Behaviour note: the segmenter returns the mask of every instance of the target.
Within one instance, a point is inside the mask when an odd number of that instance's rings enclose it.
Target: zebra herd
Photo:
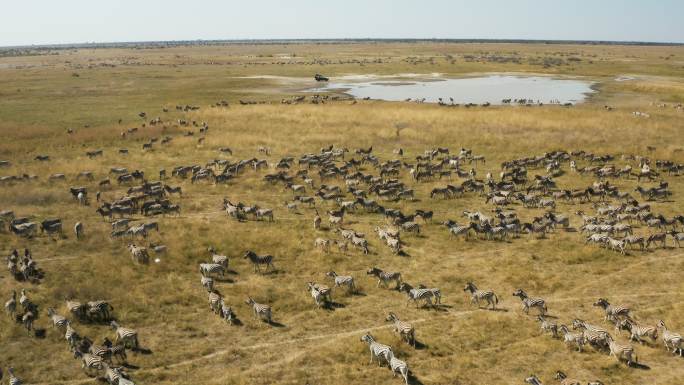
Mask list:
[[[341,254],[346,254],[350,245],[364,255],[376,253],[365,233],[353,229],[356,216],[370,214],[384,223],[374,222],[372,227],[378,238],[394,255],[406,256],[411,249],[411,241],[430,233],[434,212],[430,210],[401,211],[391,205],[420,201],[421,184],[447,178],[448,184],[428,190],[431,199],[455,200],[474,196],[492,209],[472,208],[458,213],[459,219],[439,221],[454,239],[508,242],[525,234],[542,239],[559,230],[571,231],[571,218],[556,211],[563,205],[586,205],[575,213],[583,221],[578,233],[586,237],[585,241],[625,254],[636,245],[642,251],[654,246],[666,247],[667,237],[677,244],[684,239],[682,215],[667,216],[651,211],[651,205],[672,199],[673,193],[661,176],[680,167],[671,161],[653,161],[645,157],[623,157],[624,167],[615,167],[616,157],[577,151],[556,151],[503,162],[498,178],[490,172],[482,178],[478,165],[487,165],[485,155],[474,155],[472,149],[462,148],[453,154],[445,147],[430,148],[410,161],[402,148],[394,154],[402,158],[382,161],[373,152],[373,147],[352,150],[330,146],[315,153],[284,157],[275,162],[254,158],[231,161],[217,158],[204,165],[183,165],[172,168],[171,177],[196,183],[226,184],[236,181],[248,170],[255,172],[272,168],[277,170],[262,176],[268,187],[280,185],[288,196],[285,206],[291,212],[298,213],[300,206],[313,209],[314,247],[327,254],[334,245]],[[111,223],[110,238],[129,238],[128,250],[135,264],[148,264],[150,257],[148,248],[139,243],[153,230],[159,231],[158,223],[150,221],[132,226],[133,216],[180,215],[180,205],[171,201],[173,194],[184,198],[181,188],[167,184],[166,169],[159,170],[159,181],[147,181],[144,171],[112,167],[108,175],[114,175],[118,186],[128,187],[124,195],[103,197],[102,192],[113,188],[109,177],[99,182],[95,200],[99,205],[96,212]],[[122,367],[113,365],[112,357],[125,364],[125,349],[139,349],[137,331],[119,325],[112,315],[113,309],[107,301],[78,302],[70,299],[66,302],[69,318],[82,322],[109,323],[115,333],[114,342],[105,339],[101,346],[78,334],[69,320],[51,307],[46,311],[55,329],[63,330],[70,348],[87,373],[104,373],[104,378],[112,384],[129,384],[130,380]],[[607,330],[576,318],[568,325],[558,324],[549,317],[546,301],[518,288],[511,295],[519,298],[523,313],[536,312],[540,329],[582,352],[586,343],[630,364],[638,363],[635,349],[618,342]],[[631,341],[642,343],[660,338],[669,353],[682,355],[682,336],[666,328],[663,320],[654,325],[636,321],[629,309],[611,304],[603,297],[594,304],[604,310],[605,320],[614,323],[616,333],[627,330]],[[227,298],[216,288],[227,277],[229,257],[209,249],[211,260],[199,264],[200,282],[207,293],[210,310],[232,325],[239,321]],[[363,271],[377,281],[377,287],[393,288],[406,296],[406,306],[436,308],[442,306],[442,289],[419,284],[414,286],[403,280],[402,273],[373,266]],[[334,282],[333,287],[311,280],[302,285],[318,309],[332,304],[332,291],[344,288],[350,295],[359,291],[353,275],[339,275],[331,269],[324,276]],[[0,213],[1,227],[28,238],[40,231],[49,235],[62,233],[63,222],[56,217],[33,223],[28,217],[16,218],[10,210]],[[407,364],[395,356],[391,347],[380,343],[369,332],[360,338],[369,345],[371,360],[388,366],[408,384],[410,371]],[[241,223],[250,218],[260,222],[275,222],[275,210],[223,198],[222,212]],[[24,310],[18,317],[30,334],[39,310],[23,289],[18,300],[15,292],[5,304],[6,312],[16,320],[18,307]],[[8,268],[16,278],[26,281],[34,280],[41,274],[27,249],[23,259],[15,249],[8,259]],[[481,290],[471,281],[463,286],[473,306],[496,309],[500,299],[491,289]],[[390,311],[385,319],[402,340],[415,348],[416,334],[413,325]],[[251,264],[255,273],[276,271],[273,255],[247,250],[241,257]],[[273,325],[273,307],[261,298],[247,296],[244,300],[256,318]],[[574,189],[561,187],[556,179],[567,172],[595,176],[598,180],[590,186]],[[633,191],[622,191],[609,181],[633,177],[659,183],[654,186],[639,186]],[[72,186],[69,191],[81,207],[89,204],[88,187]],[[85,236],[83,222],[73,225],[77,240]],[[93,172],[80,172],[76,180],[94,181]],[[531,219],[525,220],[524,209],[544,211]],[[564,384],[572,383],[562,371],[555,376]],[[63,174],[53,174],[48,180],[55,182],[67,179]],[[258,153],[271,156],[271,149],[262,146]],[[87,153],[92,158],[103,155],[101,150]],[[234,154],[229,147],[218,149],[223,154]],[[163,253],[159,245],[150,244],[149,249]],[[654,229],[655,233],[643,234],[642,228]],[[150,150],[155,140],[149,140],[144,149]],[[529,170],[539,170],[537,175],[528,178]],[[209,127],[203,122],[200,133],[206,133]],[[532,376],[528,383],[539,384],[539,380]],[[630,193],[637,193],[642,203],[632,197]],[[329,238],[320,234],[328,230]]]

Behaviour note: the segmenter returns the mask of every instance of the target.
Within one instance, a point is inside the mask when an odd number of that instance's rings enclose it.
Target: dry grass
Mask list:
[[[387,205],[407,212],[418,208],[435,210],[435,223],[425,226],[421,236],[404,235],[408,257],[395,256],[373,236],[372,228],[384,221],[377,215],[358,213],[349,215],[347,226],[368,234],[372,253],[322,254],[312,247],[315,236],[336,237],[330,232],[316,233],[311,226],[312,210],[301,206],[301,216],[287,211],[282,204],[292,193],[262,182],[263,172],[249,172],[226,186],[175,180],[168,183],[183,186],[182,216],[159,218],[161,232],[150,237],[169,246],[169,252],[158,265],[133,266],[124,243],[108,239],[109,226],[89,207],[78,207],[68,194],[68,185],[84,184],[95,190],[97,184],[72,181],[77,171],[94,170],[99,181],[113,165],[143,170],[154,180],[160,168],[203,163],[222,156],[216,149],[225,145],[235,150],[231,160],[260,156],[255,149],[263,144],[272,148],[271,163],[283,156],[314,152],[331,143],[352,149],[372,145],[380,158],[390,160],[393,147],[403,146],[409,159],[431,146],[468,147],[487,156],[487,165],[478,167],[479,175],[499,170],[500,161],[557,149],[582,149],[599,153],[645,153],[647,144],[658,148],[651,156],[684,162],[681,140],[681,112],[639,104],[652,118],[642,120],[631,115],[635,100],[660,100],[660,92],[681,94],[681,89],[641,86],[628,98],[611,88],[617,108],[612,113],[593,103],[577,107],[444,109],[437,106],[373,102],[291,106],[271,105],[208,108],[206,104],[220,100],[218,86],[206,84],[210,88],[183,95],[179,85],[167,85],[172,95],[154,92],[129,98],[119,87],[88,98],[90,107],[80,106],[81,94],[53,100],[63,107],[64,115],[51,111],[53,98],[38,90],[40,110],[32,117],[23,115],[29,106],[25,97],[14,97],[0,127],[9,139],[0,144],[0,157],[15,163],[1,174],[39,174],[39,181],[0,187],[0,209],[13,209],[19,215],[62,218],[69,229],[77,220],[85,223],[87,238],[78,243],[70,232],[66,239],[37,238],[29,241],[0,233],[3,250],[29,246],[47,277],[40,285],[18,284],[2,270],[0,284],[3,301],[11,288],[25,287],[42,310],[37,326],[47,327],[45,308],[55,305],[64,314],[63,297],[110,299],[121,324],[138,329],[141,342],[152,354],[130,354],[130,361],[140,369],[130,371],[137,383],[258,384],[287,383],[300,384],[399,383],[386,369],[368,364],[367,346],[358,339],[366,330],[391,345],[423,384],[519,383],[533,371],[550,384],[554,370],[562,369],[576,378],[600,379],[607,384],[678,384],[682,375],[681,360],[668,355],[661,347],[636,347],[640,358],[651,370],[630,369],[591,349],[581,355],[539,332],[537,322],[521,313],[512,292],[517,286],[548,300],[550,312],[565,324],[576,316],[604,325],[601,311],[590,304],[600,296],[631,305],[639,319],[651,323],[664,318],[674,330],[684,330],[681,275],[683,250],[668,249],[622,255],[582,244],[580,234],[559,232],[542,241],[527,236],[507,242],[450,240],[439,220],[458,219],[464,209],[489,210],[481,198],[472,196],[449,201],[429,200],[429,189],[447,182],[414,183],[404,174],[401,178],[415,189],[419,201]],[[59,334],[48,327],[46,339],[29,339],[21,328],[0,317],[0,365],[12,364],[28,383],[70,383],[87,379]],[[231,257],[232,283],[220,283],[219,288],[244,324],[231,327],[209,312],[197,269],[210,244]],[[124,140],[118,136],[123,127],[136,125],[135,114],[142,109],[170,121],[183,115],[174,111],[162,115],[160,105],[181,102],[203,106],[187,118],[208,122],[211,127],[204,145],[179,135],[186,130],[147,128]],[[404,294],[377,288],[364,270],[373,265],[401,271],[406,281],[442,288],[446,312],[407,307]],[[365,295],[349,296],[336,291],[333,298],[344,306],[333,310],[315,310],[304,284],[311,279],[322,283],[325,270],[354,274]],[[220,210],[223,197],[276,209],[276,223],[230,221]],[[468,279],[498,292],[505,312],[493,312],[471,308],[461,288]],[[389,310],[414,323],[424,349],[414,350],[401,343],[384,320]],[[259,275],[240,256],[246,249],[276,255],[277,274]],[[244,299],[248,295],[273,306],[275,320],[284,326],[274,328],[253,320]],[[681,178],[668,178],[676,201],[652,204],[654,211],[670,215],[684,211],[680,199],[684,192]],[[97,70],[88,84],[97,84],[121,72],[132,78],[140,75],[136,66]],[[15,72],[14,83],[37,81],[42,75],[63,76],[51,68]],[[148,137],[173,134],[172,144],[144,153],[139,148]],[[97,340],[113,333],[105,326],[75,324],[78,331]],[[557,179],[561,186],[586,187],[594,178],[566,174]],[[68,120],[96,122],[68,137],[62,129]],[[69,183],[47,183],[46,176],[59,171],[68,174]],[[128,54],[114,50],[80,53],[99,58]],[[38,153],[49,153],[55,160],[43,165],[31,160]],[[103,148],[104,157],[88,160],[85,150]],[[621,190],[633,190],[636,180],[615,180]],[[45,86],[57,93],[70,88],[66,81]],[[208,51],[203,48],[186,53],[199,62]],[[527,221],[543,211],[517,209]],[[123,187],[103,192],[108,200],[123,194]],[[567,214],[579,209],[579,205],[560,204],[559,211]],[[346,55],[360,55],[359,47],[339,50]],[[161,73],[178,81],[172,66]],[[293,73],[312,72],[311,68],[290,67]],[[407,125],[397,138],[395,124],[401,122]],[[116,154],[122,146],[131,149],[128,157]],[[634,55],[644,55],[647,49],[635,48]],[[229,90],[231,102],[242,96]],[[119,116],[126,118],[122,127],[115,123]],[[200,78],[210,75],[197,66]],[[329,47],[320,47],[321,52],[331,56]],[[319,52],[306,47],[312,57]],[[543,49],[532,45],[521,50]],[[384,71],[404,68],[387,66]]]

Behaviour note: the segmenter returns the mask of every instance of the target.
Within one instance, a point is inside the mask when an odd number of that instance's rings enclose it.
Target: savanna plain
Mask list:
[[[602,308],[593,305],[600,297],[627,307],[636,323],[655,326],[662,319],[670,331],[684,333],[684,254],[670,233],[684,232],[682,221],[658,227],[635,219],[630,225],[637,237],[667,232],[665,246],[625,247],[625,252],[586,242],[580,211],[595,217],[607,206],[619,207],[626,200],[608,193],[574,201],[551,195],[561,190],[584,190],[603,180],[668,220],[684,213],[684,177],[656,166],[658,161],[684,164],[684,48],[679,46],[411,43],[368,42],[353,44],[236,44],[4,50],[0,59],[0,157],[0,176],[8,176],[0,186],[0,208],[37,223],[50,218],[62,219],[63,235],[16,236],[4,221],[0,237],[2,256],[29,248],[41,277],[24,281],[4,268],[0,271],[0,297],[3,303],[22,288],[38,309],[31,333],[9,316],[0,316],[0,368],[11,367],[26,384],[85,384],[102,382],[103,371],[85,372],[65,341],[64,329],[52,327],[47,308],[67,317],[78,334],[98,343],[115,335],[108,322],[87,322],[70,315],[65,300],[108,300],[117,324],[137,331],[140,349],[128,351],[124,370],[135,384],[401,384],[404,380],[370,360],[369,346],[360,338],[368,332],[409,366],[411,384],[521,384],[532,374],[553,385],[558,369],[584,384],[598,379],[605,384],[682,384],[684,359],[665,350],[660,329],[656,341],[630,342],[628,331],[615,331]],[[332,78],[353,75],[440,74],[446,78],[486,73],[508,73],[578,78],[593,82],[594,94],[574,106],[542,105],[443,106],[425,103],[354,100],[335,90],[313,99],[316,72]],[[524,231],[490,239],[473,231],[469,237],[451,235],[445,220],[468,225],[464,210],[495,218],[495,205],[475,190],[448,199],[431,195],[432,189],[460,185],[468,179],[501,181],[502,162],[565,150],[556,169],[547,172],[547,161],[527,166],[527,182],[515,185],[515,194],[538,194],[555,201],[555,207],[527,207],[514,197],[505,199],[504,211],[515,211],[522,224],[551,213],[569,218],[569,227],[559,225],[542,236]],[[328,211],[339,210],[339,202],[316,197],[321,184],[341,187],[340,202],[355,200],[342,174],[321,180],[320,168],[298,163],[303,154],[319,154],[330,147],[350,150],[334,162],[339,169],[350,159],[367,160],[345,171],[380,177],[381,163],[398,158],[398,174],[382,175],[413,190],[414,199],[386,199],[371,192],[371,183],[355,185],[388,211],[395,208],[407,216],[419,210],[434,212],[432,220],[414,219],[421,232],[400,231],[402,253],[396,253],[378,237],[375,228],[395,227],[389,216],[359,207],[345,211],[342,224],[329,223]],[[146,182],[158,182],[160,168],[168,172],[162,183],[183,190],[165,197],[181,211],[144,217],[138,209],[128,216],[132,225],[156,221],[159,228],[142,237],[111,237],[112,224],[95,211],[105,202],[114,202],[143,181],[119,184],[111,168],[143,171]],[[618,343],[634,347],[639,363],[632,366],[587,343],[582,352],[541,330],[536,308],[525,315],[515,289],[546,300],[548,321],[571,326],[574,318],[607,329]],[[215,279],[215,288],[240,321],[232,325],[210,310],[207,291],[200,283],[199,263],[211,262],[210,247],[229,258],[227,274]],[[373,266],[400,273],[404,282],[441,289],[440,306],[416,306],[404,292],[380,286],[366,271]],[[427,162],[435,165],[467,148],[486,162],[460,159],[461,177],[447,159],[444,169],[453,175],[416,180],[409,170],[428,149],[449,148]],[[175,167],[196,165],[220,174],[226,166],[254,158],[267,160],[268,167],[255,170],[251,164],[225,182],[172,175]],[[224,199],[273,210],[273,220],[236,219],[226,214]],[[337,227],[365,234],[368,254],[349,243],[348,251],[315,247],[315,239],[344,241]],[[467,281],[498,294],[497,312],[471,304]],[[416,348],[403,341],[386,319],[390,311],[415,327]],[[571,170],[570,159],[580,168],[631,165],[633,171],[616,177]],[[273,257],[274,271],[257,272],[243,255],[249,250]],[[317,308],[306,282],[331,286],[333,302]],[[272,307],[272,324],[254,318],[246,297]],[[348,293],[325,275],[329,270],[355,278],[357,293]],[[140,265],[131,259],[128,243],[146,247],[151,261]],[[279,172],[305,188],[300,192],[263,178]],[[635,188],[657,188],[667,182],[668,196],[641,196]],[[555,185],[544,191],[526,190],[549,172]],[[69,187],[87,187],[87,206],[72,197]],[[644,158],[658,176],[636,180]],[[295,195],[315,197],[315,207],[301,202],[288,208]],[[72,228],[81,221],[84,235],[78,240]],[[307,170],[313,186],[306,184],[299,170]],[[313,228],[316,211],[323,219],[319,229]],[[94,179],[75,178],[87,170]],[[157,254],[150,244],[167,246]],[[280,160],[294,157],[287,168]],[[100,157],[85,153],[102,149]],[[98,184],[109,177],[111,186]]]

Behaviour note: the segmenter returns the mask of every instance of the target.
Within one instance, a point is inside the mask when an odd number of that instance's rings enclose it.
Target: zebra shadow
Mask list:
[[[270,326],[274,327],[281,328],[285,327],[286,325],[276,321],[270,320],[272,321],[267,322]]]
[[[651,370],[650,366],[649,366],[645,364],[636,362],[632,362],[631,364],[627,364],[627,366],[628,366],[635,369],[646,370]]]
[[[223,277],[221,278],[215,278],[213,279],[217,282],[224,283],[235,283],[235,280],[234,280],[230,278]]]
[[[131,351],[137,353],[145,355],[150,355],[154,352],[151,349],[147,348],[139,347],[135,347],[137,348],[132,348]]]
[[[344,308],[347,306],[343,304],[333,301],[326,301],[324,305],[323,306],[324,309],[331,311],[335,311],[337,309]]]
[[[42,328],[34,328],[33,331],[34,337],[39,339],[43,339],[46,338],[46,329]]]
[[[423,385],[423,383],[410,371],[409,370],[408,377],[408,383],[412,385]]]
[[[424,350],[428,349],[429,346],[426,344],[418,340],[415,340],[414,345],[414,349],[419,350]]]
[[[225,272],[226,273],[231,274],[238,275],[240,274],[236,271],[231,269],[226,269]]]
[[[127,362],[124,363],[120,365],[128,369],[132,370],[136,370],[140,369],[140,367],[136,365],[131,364]]]

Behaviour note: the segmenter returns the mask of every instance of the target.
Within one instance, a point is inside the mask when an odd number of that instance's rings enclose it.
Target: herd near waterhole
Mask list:
[[[147,239],[170,219],[184,220],[183,206],[194,198],[184,193],[190,183],[226,186],[226,196],[206,209],[224,212],[219,220],[237,226],[256,221],[264,226],[278,226],[282,217],[295,214],[309,222],[316,236],[310,239],[310,247],[323,257],[331,253],[361,258],[370,253],[387,252],[397,258],[397,266],[406,258],[414,258],[410,246],[413,237],[431,238],[435,232],[445,232],[456,249],[467,242],[554,242],[560,232],[568,232],[580,244],[590,244],[624,255],[641,255],[658,248],[670,253],[684,240],[684,215],[657,212],[677,199],[670,185],[679,182],[684,164],[651,156],[651,147],[642,154],[598,154],[580,150],[559,150],[507,160],[493,168],[486,155],[467,148],[436,147],[414,155],[400,148],[375,153],[373,146],[351,150],[333,145],[306,154],[273,156],[276,151],[264,146],[252,149],[216,148],[221,157],[198,164],[160,164],[153,172],[142,163],[135,169],[103,164],[100,171],[80,171],[72,177],[50,167],[54,154],[39,154],[26,162],[40,162],[46,175],[20,174],[0,177],[0,187],[23,184],[30,189],[35,180],[47,179],[51,185],[60,184],[73,196],[73,204],[87,207],[92,217],[68,223],[57,217],[41,218],[6,207],[0,213],[0,228],[4,237],[16,237],[27,245],[24,251],[7,250],[7,269],[17,282],[3,308],[31,338],[58,332],[86,373],[116,385],[132,384],[135,376],[128,363],[129,354],[156,354],[143,347],[146,336],[115,315],[116,298],[64,298],[63,303],[35,303],[30,292],[40,289],[40,283],[51,278],[34,259],[29,245],[44,236],[68,242],[81,242],[93,233],[106,231],[112,242],[128,250],[134,264],[158,263],[169,250],[163,243],[153,243]],[[583,355],[587,347],[614,357],[629,367],[644,367],[637,350],[661,348],[668,355],[683,356],[683,337],[668,328],[669,319],[643,319],[635,309],[611,302],[608,293],[591,304],[603,311],[606,327],[568,316],[562,323],[563,314],[547,315],[554,301],[531,295],[522,287],[479,288],[476,282],[462,282],[463,290],[477,308],[496,310],[502,300],[519,302],[524,313],[537,322],[541,331]],[[236,245],[235,249],[218,251],[209,246],[206,262],[186,268],[199,270],[199,286],[207,291],[209,310],[226,320],[227,328],[247,322],[278,327],[278,303],[267,303],[256,296],[232,296],[229,264],[243,268],[249,263],[247,274],[266,274],[289,267],[277,254]],[[338,306],[332,297],[358,293],[361,281],[375,282],[378,289],[405,296],[407,304],[423,310],[446,309],[441,300],[458,294],[442,292],[437,281],[426,286],[399,270],[368,264],[364,272],[342,271],[334,266],[319,272],[320,282],[301,280],[301,293],[292,293],[321,311]],[[395,354],[391,346],[381,343],[369,331],[357,337],[370,348],[370,360],[400,376],[406,384],[419,381],[419,374],[410,371],[411,354]],[[230,187],[243,183],[248,176],[271,188],[283,205],[269,207],[259,202],[240,202],[230,196]],[[385,317],[403,342],[415,349],[421,331],[396,310]],[[432,205],[468,198],[481,204],[450,218]],[[111,337],[97,342],[78,331],[80,323],[111,326]],[[140,150],[161,152],[174,137],[151,138]],[[562,384],[602,384],[596,379],[574,380],[560,370],[555,377]],[[181,120],[179,125],[199,127],[200,144],[210,135],[209,124]],[[10,362],[6,372],[11,385],[23,384]],[[355,227],[359,218],[371,223],[374,234],[368,234]],[[588,183],[581,187],[564,184],[566,174]],[[51,330],[36,328],[44,309]],[[519,381],[539,385],[543,382],[533,374]],[[87,151],[89,159],[102,157],[104,150]],[[253,153],[254,157],[243,159],[232,157],[234,153]],[[116,156],[128,156],[129,149],[121,148]],[[159,118],[147,122],[150,126],[163,123]],[[2,161],[2,167],[13,166],[11,161]],[[121,138],[138,134],[129,130]],[[417,204],[423,208],[406,211]],[[383,160],[380,154],[392,154]]]

